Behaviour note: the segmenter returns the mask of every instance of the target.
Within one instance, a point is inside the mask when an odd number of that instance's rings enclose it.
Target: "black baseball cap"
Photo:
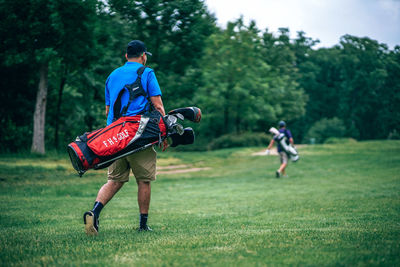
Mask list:
[[[143,52],[150,56],[152,56],[152,54],[151,53],[147,51],[147,49],[145,45],[142,41],[138,40],[133,40],[128,43],[127,50],[126,54],[127,52],[128,57],[137,57],[141,56]]]

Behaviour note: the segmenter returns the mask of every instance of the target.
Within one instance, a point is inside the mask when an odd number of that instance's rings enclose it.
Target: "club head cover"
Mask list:
[[[181,135],[177,133],[172,134],[168,137],[170,137],[172,141],[171,147],[175,147],[179,145],[186,145],[193,144],[195,139],[195,136],[194,131],[192,128],[188,127],[184,129],[184,133]]]
[[[172,110],[169,113],[168,111],[168,115],[181,114],[184,118],[196,123],[199,123],[201,119],[202,114],[200,109],[196,107],[187,107],[183,108],[180,108]],[[178,117],[180,118],[179,115]]]
[[[279,135],[280,133],[275,127],[271,127],[269,130],[270,133],[274,135]]]

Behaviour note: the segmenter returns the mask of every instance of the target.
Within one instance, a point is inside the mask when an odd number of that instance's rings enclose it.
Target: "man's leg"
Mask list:
[[[98,235],[98,226],[100,213],[103,208],[129,179],[130,168],[128,163],[125,158],[118,160],[111,165],[108,170],[108,182],[101,187],[98,193],[92,210],[84,213],[84,221],[86,233],[89,235]]]
[[[139,231],[151,231],[151,228],[147,226],[148,213],[150,204],[151,194],[151,185],[149,181],[137,181],[138,187],[138,202],[140,214]]]
[[[282,160],[281,165],[279,169],[282,175],[286,177],[286,173],[285,170],[288,164],[288,160],[289,158],[287,153],[285,152],[281,152],[282,154]]]
[[[112,198],[119,190],[123,186],[124,182],[118,182],[110,180],[105,184],[103,185],[99,191],[95,202],[92,210],[84,213],[84,218],[85,230],[88,235],[98,235],[98,229],[99,219],[100,213],[103,208]]]
[[[150,182],[146,181],[137,181],[138,187],[138,200],[139,210],[141,214],[148,214],[151,196],[151,186]]]
[[[150,202],[151,191],[151,187],[150,182],[156,180],[156,151],[151,147],[140,152],[136,153],[132,155],[127,158],[129,162],[131,168],[136,179],[138,186],[138,202],[140,214],[140,222],[139,231],[147,231],[151,230],[147,225],[147,221]]]
[[[111,180],[108,180],[108,182],[102,186],[98,193],[96,200],[96,202],[100,202],[104,206],[106,205],[119,190],[124,184],[124,182],[120,182]]]
[[[279,152],[281,164],[279,168],[276,172],[276,178],[280,178],[282,176],[280,175],[285,175],[285,169],[288,163],[288,154],[287,156],[286,152]]]
[[[101,187],[96,198],[93,208],[91,211],[95,214],[97,218],[99,218],[101,210],[112,198],[119,190],[122,186],[123,186],[124,182],[115,181],[111,180],[107,180],[109,181]]]
[[[124,184],[125,182],[129,181],[129,177],[130,169],[128,161],[124,158],[115,161],[112,165],[109,166],[108,171],[108,182],[102,186],[98,193],[96,200],[96,203],[101,203],[104,207],[120,189]]]
[[[282,163],[280,166],[279,170],[278,171],[283,175],[285,175],[285,169],[287,165],[287,163]]]

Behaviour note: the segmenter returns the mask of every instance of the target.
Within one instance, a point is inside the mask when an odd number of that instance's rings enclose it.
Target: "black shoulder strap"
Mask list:
[[[141,77],[146,67],[142,65],[137,71],[137,75],[138,75],[136,79],[133,83],[125,85],[118,95],[113,107],[114,121],[121,117],[125,115],[130,105],[134,99],[140,96],[145,96],[143,97],[148,98],[146,93],[142,85],[141,81]],[[129,100],[126,106],[124,106],[121,111],[121,100],[123,93],[125,89],[128,91],[129,95]]]

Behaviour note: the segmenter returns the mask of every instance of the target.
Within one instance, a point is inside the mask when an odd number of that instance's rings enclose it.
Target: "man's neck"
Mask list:
[[[139,63],[143,65],[143,60],[140,58],[131,58],[126,60],[128,61],[126,62],[134,62]]]

